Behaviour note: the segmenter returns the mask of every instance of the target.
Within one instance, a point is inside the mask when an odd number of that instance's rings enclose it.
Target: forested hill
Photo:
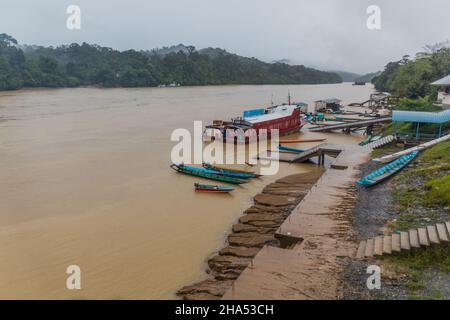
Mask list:
[[[382,73],[373,78],[372,82],[374,83],[376,89],[380,91],[386,91],[398,96],[408,98],[429,97],[433,98],[436,94],[437,88],[430,85],[433,82],[445,76],[450,74],[450,48],[439,44],[432,46],[427,46],[427,51],[418,53],[413,60],[408,56],[404,56],[401,60],[388,63],[385,67]]]
[[[320,71],[302,66],[292,66],[281,63],[266,63],[254,58],[247,58],[232,54],[220,49],[203,49],[198,51],[193,47],[180,46],[179,51],[168,48],[150,51],[141,51],[129,50],[121,52],[113,49],[84,43],[57,47],[20,46],[14,38],[5,34],[0,34],[0,90],[15,89],[27,87],[70,87],[94,85],[108,87],[136,87],[157,86],[162,84],[199,85],[242,84],[321,84],[342,82],[340,76],[334,73]]]

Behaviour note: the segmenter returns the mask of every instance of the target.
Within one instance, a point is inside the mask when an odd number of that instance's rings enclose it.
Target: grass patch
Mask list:
[[[418,157],[412,165],[401,172],[394,178],[397,186],[393,193],[393,198],[397,206],[397,210],[400,214],[400,220],[399,228],[404,227],[400,224],[415,219],[410,215],[410,211],[420,207],[441,207],[450,205],[450,141],[447,141],[425,151]]]
[[[443,294],[439,291],[437,290],[433,290],[433,292],[429,295],[418,295],[420,294],[409,295],[408,298],[410,300],[444,300],[445,298]]]
[[[412,276],[413,281],[418,282],[421,272],[431,267],[435,267],[443,272],[450,273],[450,245],[439,245],[437,246],[433,246],[425,249],[423,248],[406,253],[402,253],[401,255],[386,257],[389,261],[400,265],[408,270],[409,275]]]
[[[450,219],[450,180],[450,141],[439,144],[421,153],[409,167],[399,173],[393,180],[395,186],[392,193],[394,209],[398,214],[397,219],[391,222],[386,226],[393,232],[400,230],[405,231],[410,229],[445,221]],[[408,298],[414,300],[440,300],[445,298],[442,293],[437,290],[430,291],[426,289],[428,270],[436,270],[446,273],[450,273],[450,245],[441,244],[427,248],[417,249],[397,255],[383,258],[386,262],[397,267],[403,273],[408,274],[408,280],[404,285],[409,294]]]
[[[433,179],[426,183],[426,187],[430,189],[425,193],[425,200],[427,204],[431,206],[434,205],[439,205],[450,206],[450,174],[440,178]]]

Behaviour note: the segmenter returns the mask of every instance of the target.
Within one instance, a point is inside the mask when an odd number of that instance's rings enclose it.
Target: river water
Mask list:
[[[205,262],[208,256],[221,247],[231,226],[251,203],[251,199],[267,184],[281,177],[314,169],[313,164],[281,165],[277,175],[254,180],[229,195],[195,194],[192,184],[200,179],[177,174],[169,168],[171,150],[175,143],[170,141],[171,132],[177,128],[193,129],[193,120],[203,120],[206,124],[215,119],[226,119],[241,114],[243,110],[269,105],[271,99],[276,103],[286,102],[288,89],[295,100],[312,104],[314,100],[336,97],[347,103],[367,100],[372,90],[371,86],[353,86],[349,84],[332,85],[179,87],[175,88],[109,89],[81,88],[77,89],[25,90],[0,93],[0,298],[69,299],[152,299],[175,298],[174,293],[179,287],[204,278]],[[313,134],[304,129],[302,133],[288,138],[325,137],[328,142],[353,143],[362,140],[360,136],[335,133]],[[81,269],[81,290],[67,290],[66,285],[68,265],[78,265]],[[292,146],[307,148],[315,145],[311,143]]]

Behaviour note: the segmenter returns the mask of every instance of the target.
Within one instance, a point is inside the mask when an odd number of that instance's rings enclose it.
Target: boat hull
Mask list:
[[[209,172],[208,170],[203,171],[201,170],[195,170],[192,168],[181,165],[172,164],[174,165],[169,166],[176,171],[184,174],[199,177],[206,179],[224,182],[232,184],[237,184],[235,185],[246,183],[246,181],[239,179],[219,174],[213,172]]]
[[[322,142],[326,140],[325,138],[321,139],[307,139],[289,140],[281,140],[278,142],[286,144],[301,143],[321,142]]]
[[[221,139],[226,143],[237,143],[247,144],[257,142],[262,137],[269,139],[272,138],[272,130],[278,130],[278,136],[283,136],[299,132],[307,122],[301,118],[300,108],[295,108],[291,114],[273,118],[269,120],[265,120],[257,121],[253,120],[245,121],[248,119],[234,120],[232,122],[222,126],[208,126],[207,129],[214,130],[214,133],[203,137],[208,141],[219,139]]]
[[[247,179],[254,178],[258,177],[258,175],[253,173],[238,171],[237,171],[230,169],[225,169],[205,163],[203,163],[203,167],[206,169],[215,171],[223,175],[233,177],[240,179]]]
[[[223,186],[211,185],[207,185],[195,183],[195,190],[196,192],[209,193],[228,193],[234,190],[234,188],[232,187]]]
[[[386,180],[399,172],[404,168],[410,164],[419,153],[415,151],[387,164],[361,179],[356,183],[367,187],[371,187],[376,185]]]
[[[294,148],[282,146],[283,145],[279,145],[279,150],[284,151],[296,153],[302,153],[306,151],[302,149],[300,149]]]

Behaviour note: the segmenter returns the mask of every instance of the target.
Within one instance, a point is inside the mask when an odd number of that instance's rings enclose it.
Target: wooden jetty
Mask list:
[[[382,235],[372,238],[360,242],[357,252],[356,257],[360,259],[370,258],[376,256],[390,255],[395,253],[406,252],[416,249],[429,247],[433,245],[448,244],[450,237],[450,222],[445,222],[416,229],[412,229],[389,235]]]
[[[363,146],[355,145],[332,144],[328,143],[321,144],[306,150],[302,153],[295,153],[279,151],[268,151],[267,154],[262,153],[257,156],[258,159],[277,161],[291,163],[299,163],[308,161],[313,158],[317,157],[317,162],[320,166],[325,164],[325,155],[336,159],[331,163],[331,167],[337,169],[342,168],[339,162],[339,156],[344,151],[365,152],[369,152],[372,150],[390,143],[396,139],[391,135]]]
[[[347,133],[360,130],[365,128],[367,134],[371,134],[375,126],[379,126],[385,123],[391,122],[393,118],[389,117],[382,117],[368,120],[357,121],[348,123],[344,123],[329,125],[323,125],[310,128],[309,129],[310,132],[324,132],[337,130],[341,130]]]

